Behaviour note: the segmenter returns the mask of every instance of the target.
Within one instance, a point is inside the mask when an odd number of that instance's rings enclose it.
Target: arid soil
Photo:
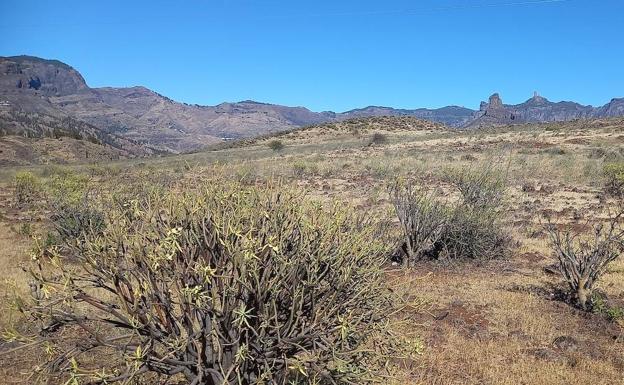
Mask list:
[[[468,132],[452,131],[436,125],[397,118],[313,128],[220,150],[167,158],[73,167],[71,171],[90,175],[95,186],[123,183],[124,178],[149,178],[168,182],[215,172],[215,167],[249,183],[273,178],[305,190],[309,199],[346,202],[389,224],[390,231],[399,234],[386,186],[395,178],[418,178],[445,195],[449,190],[440,174],[449,167],[477,168],[493,162],[506,173],[509,186],[505,199],[506,228],[513,238],[513,250],[509,258],[485,262],[423,262],[408,270],[388,263],[388,279],[409,289],[424,305],[403,332],[424,345],[418,360],[395,361],[387,381],[394,384],[624,384],[624,319],[578,309],[567,300],[565,284],[559,274],[544,226],[548,222],[583,233],[609,216],[618,200],[604,193],[603,165],[624,160],[624,123],[621,119],[561,124],[516,126]],[[28,293],[27,276],[18,265],[27,262],[33,235],[47,227],[46,213],[36,206],[25,208],[15,206],[12,183],[15,169],[4,169],[0,175],[0,262],[5,278],[0,287],[0,299],[8,309],[14,293]],[[0,383],[26,383],[40,350],[28,348],[27,353],[9,353],[19,344],[5,333],[0,341]],[[612,308],[624,307],[624,257],[618,258],[597,287]],[[20,319],[20,314],[13,309],[2,312],[0,320],[5,327]],[[280,140],[285,148],[275,152],[267,146],[271,140]],[[43,166],[31,170],[46,179]],[[373,134],[381,134],[383,139],[373,142]]]

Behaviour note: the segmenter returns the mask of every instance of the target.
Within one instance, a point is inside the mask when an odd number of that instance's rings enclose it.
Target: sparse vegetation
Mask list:
[[[605,315],[610,321],[616,321],[624,320],[624,307],[618,306],[610,306],[604,296],[593,293],[591,299],[592,311],[597,314]]]
[[[426,192],[410,183],[397,182],[392,188],[392,193],[395,210],[402,228],[404,240],[396,251],[393,257],[398,260],[410,265],[426,257],[436,258],[440,252],[441,244],[440,239],[448,220],[450,208],[438,201],[432,194]]]
[[[457,168],[447,169],[444,176],[445,181],[453,186],[461,195],[463,204],[478,209],[487,209],[485,208],[497,209],[502,205],[507,186],[506,178],[503,172],[491,164],[482,164],[475,167],[461,169]]]
[[[383,117],[311,127],[186,155],[93,164],[28,167],[41,186],[31,204],[15,205],[14,176],[22,168],[5,167],[0,170],[0,265],[5,277],[0,283],[0,382],[35,383],[38,378],[53,383],[96,383],[104,377],[124,376],[155,361],[156,354],[184,352],[198,338],[166,330],[165,344],[148,345],[146,331],[165,327],[159,312],[173,308],[178,325],[202,318],[208,311],[191,300],[213,301],[214,295],[192,290],[203,276],[182,262],[215,251],[192,237],[207,223],[221,223],[225,254],[213,252],[221,264],[210,269],[237,271],[239,281],[271,298],[291,298],[282,286],[253,285],[242,277],[255,276],[256,266],[273,263],[265,272],[274,272],[286,256],[280,253],[243,265],[246,251],[261,256],[262,245],[289,245],[293,232],[273,240],[247,237],[246,228],[257,234],[283,234],[274,224],[287,222],[286,207],[270,210],[253,197],[296,194],[296,210],[301,216],[300,233],[343,263],[333,270],[346,269],[354,255],[345,255],[359,241],[364,262],[374,258],[385,270],[374,270],[378,289],[372,303],[386,316],[381,324],[365,319],[354,322],[357,338],[343,346],[324,311],[311,324],[330,336],[331,349],[294,355],[286,372],[276,366],[275,379],[287,372],[298,385],[313,383],[315,373],[320,384],[332,383],[321,368],[327,367],[332,378],[366,384],[367,378],[385,384],[549,384],[592,383],[608,385],[621,381],[622,293],[624,289],[624,258],[613,259],[594,285],[585,312],[558,300],[577,300],[550,257],[554,251],[540,218],[551,217],[559,229],[585,239],[619,199],[620,194],[604,194],[606,161],[616,164],[606,156],[589,157],[594,147],[618,154],[623,121],[551,123],[558,129],[549,132],[544,125],[500,127],[476,131],[450,131],[409,117]],[[394,190],[388,195],[388,180],[400,180],[400,196],[406,196],[422,222],[412,227],[434,231],[411,234],[416,249],[401,248],[398,259],[415,268],[393,268],[386,258],[408,232],[397,226]],[[148,370],[125,383],[174,384],[190,382],[182,372],[172,376]],[[316,255],[311,245],[283,267],[284,274],[309,270]],[[246,310],[235,313],[240,288],[215,272],[211,285],[225,284],[232,295],[226,313],[243,321]],[[58,302],[33,323],[31,290],[42,305],[57,298]],[[32,272],[54,284],[37,285],[21,266],[28,266],[33,254],[42,267]],[[260,315],[251,312],[251,328],[233,323],[236,336],[259,330]],[[148,299],[167,290],[173,300],[163,308],[152,299],[153,311],[147,313]],[[143,314],[149,321],[139,321],[125,330],[108,308],[133,321]],[[261,348],[247,353],[250,361],[233,369],[242,373],[259,361]],[[286,156],[277,156],[267,145],[273,138],[287,143]],[[83,325],[105,340],[132,334],[127,340],[112,341],[113,346],[92,346],[99,342]],[[349,285],[352,294],[372,295],[362,280]],[[375,131],[387,136],[384,146],[366,146]],[[262,338],[249,338],[249,346],[258,346],[278,323],[269,323]],[[181,248],[170,261],[165,258],[174,238]],[[156,285],[138,286],[140,276],[154,277]],[[504,166],[487,166],[487,159],[501,159],[509,159]],[[349,320],[357,316],[350,304],[341,305]],[[379,227],[357,222],[364,216],[379,221]],[[60,318],[60,314],[91,317],[87,321]],[[138,264],[156,259],[162,264],[158,269]],[[100,310],[82,299],[113,305]],[[292,293],[315,293],[302,283]],[[493,234],[501,237],[503,248],[492,247]],[[358,352],[343,352],[344,346],[357,346]],[[561,148],[563,153],[550,156],[550,148]],[[129,341],[125,356],[118,345]],[[330,297],[314,303],[327,304],[334,300]],[[121,275],[119,287],[109,284]],[[124,282],[131,282],[133,298]],[[112,292],[97,286],[105,282]],[[436,258],[445,262],[424,262]]]

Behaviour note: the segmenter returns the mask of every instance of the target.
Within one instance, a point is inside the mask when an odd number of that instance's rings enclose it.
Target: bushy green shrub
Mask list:
[[[604,296],[594,292],[591,298],[592,312],[606,316],[610,321],[615,321],[624,320],[624,307],[618,306],[611,306],[607,300]]]
[[[32,202],[39,194],[41,185],[39,180],[32,172],[24,171],[15,174],[14,179],[14,193],[17,204],[23,204]]]
[[[614,196],[622,196],[624,192],[624,163],[609,163],[604,165],[603,171],[605,180],[604,184],[604,188],[606,193]]]
[[[84,199],[88,191],[90,180],[89,176],[68,171],[64,173],[53,175],[45,185],[45,190],[48,200],[52,202],[58,202],[77,203]]]
[[[97,208],[89,194],[90,176],[73,172],[65,169],[63,173],[54,173],[44,185],[47,205],[51,213],[50,218],[54,229],[49,235],[49,240],[54,240],[55,244],[67,246],[67,243],[74,243],[78,240],[81,240],[84,233],[93,232],[97,233],[101,231],[104,225],[103,209]]]
[[[82,233],[83,241],[75,243],[71,264],[63,263],[66,254],[54,254],[52,268],[39,258],[33,271],[36,304],[27,311],[44,325],[59,324],[80,326],[79,340],[72,344],[66,340],[58,344],[50,338],[50,361],[44,367],[51,371],[61,369],[78,372],[87,380],[108,382],[134,380],[151,372],[168,377],[176,374],[195,384],[363,383],[369,378],[366,363],[371,350],[364,347],[368,336],[387,312],[387,299],[382,282],[382,246],[375,228],[368,220],[338,206],[328,208],[302,202],[300,194],[274,186],[264,188],[244,186],[235,182],[218,181],[205,185],[199,193],[160,193],[107,203],[103,231]],[[96,373],[80,367],[83,356],[96,349],[105,349],[114,353]]]

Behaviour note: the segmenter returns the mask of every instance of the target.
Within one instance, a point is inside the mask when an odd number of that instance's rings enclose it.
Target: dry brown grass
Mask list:
[[[412,314],[412,324],[402,326],[404,334],[415,341],[423,339],[425,347],[420,359],[414,362],[400,362],[388,369],[390,384],[624,384],[624,326],[621,321],[611,321],[601,314],[585,313],[558,299],[563,280],[544,269],[555,263],[541,225],[547,217],[582,230],[585,222],[594,222],[606,217],[608,206],[614,203],[601,195],[601,170],[605,160],[598,148],[612,154],[622,154],[624,121],[616,120],[503,128],[485,132],[448,132],[435,129],[415,130],[376,127],[358,136],[342,127],[340,132],[313,130],[280,136],[286,147],[277,155],[261,141],[245,147],[168,158],[119,164],[119,173],[104,173],[96,178],[102,184],[122,184],[139,173],[156,178],[154,169],[176,180],[194,178],[214,172],[212,165],[221,161],[220,171],[249,183],[270,178],[281,178],[308,191],[312,199],[348,201],[383,220],[395,222],[385,187],[386,181],[398,175],[422,176],[433,187],[445,191],[440,175],[446,167],[469,166],[490,160],[499,161],[508,171],[512,187],[508,198],[507,223],[518,245],[509,260],[457,265],[423,264],[412,271],[391,273],[391,278],[416,298],[429,304],[429,311]],[[25,277],[16,264],[27,259],[28,239],[9,229],[25,218],[9,205],[10,190],[4,182],[0,199],[3,218],[0,222],[0,266],[7,276],[25,287]],[[597,288],[616,304],[624,306],[624,258],[619,258]],[[28,362],[17,366],[18,359],[1,357],[0,382],[21,378],[10,373],[29,371]],[[372,131],[382,132],[389,138],[386,144],[367,146]],[[575,340],[570,346],[556,343],[561,336]]]

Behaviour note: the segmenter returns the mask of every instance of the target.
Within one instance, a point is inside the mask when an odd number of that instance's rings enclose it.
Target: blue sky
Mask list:
[[[58,1],[0,0],[0,56],[26,54],[62,60],[78,69],[91,87],[143,85],[179,101],[209,105],[247,99],[290,105],[301,105],[317,111],[326,110],[342,111],[369,105],[382,105],[405,108],[436,107],[452,104],[475,108],[493,92],[499,92],[506,103],[519,103],[529,98],[534,90],[554,101],[573,100],[586,104],[602,105],[614,97],[624,97],[624,0],[575,0],[531,1],[512,0],[338,1],[254,1],[248,0],[184,1]]]

